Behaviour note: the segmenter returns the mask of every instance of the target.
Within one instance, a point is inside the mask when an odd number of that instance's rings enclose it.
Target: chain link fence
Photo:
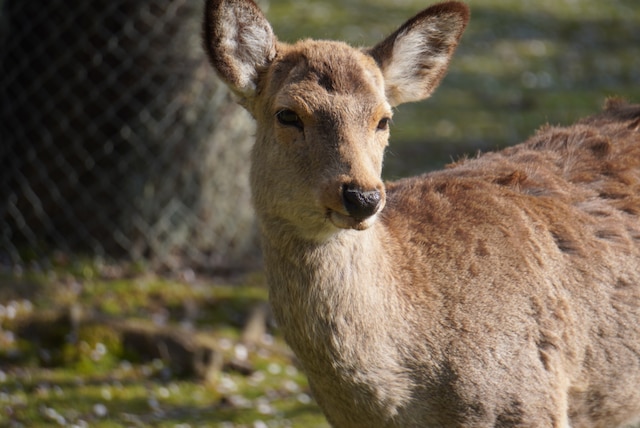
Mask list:
[[[209,269],[230,269],[251,266],[259,259],[254,219],[251,211],[247,172],[254,127],[248,115],[231,100],[225,88],[215,80],[201,48],[202,1],[187,0],[0,0],[0,264],[18,264],[35,259],[45,259],[55,252],[143,260],[157,266],[179,269],[186,266]]]

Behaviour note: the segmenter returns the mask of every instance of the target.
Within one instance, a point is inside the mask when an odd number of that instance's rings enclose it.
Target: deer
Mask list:
[[[419,13],[374,47],[354,47],[339,41],[305,39],[292,44],[279,41],[266,17],[252,0],[206,0],[203,30],[204,48],[214,70],[258,123],[249,172],[252,198],[259,228],[270,301],[275,320],[309,380],[310,391],[333,427],[618,427],[640,422],[640,107],[617,98],[606,101],[603,111],[566,127],[545,125],[523,143],[502,150],[460,159],[442,170],[385,183],[380,176],[394,107],[429,97],[443,77],[471,15],[465,3],[451,1],[432,5]]]

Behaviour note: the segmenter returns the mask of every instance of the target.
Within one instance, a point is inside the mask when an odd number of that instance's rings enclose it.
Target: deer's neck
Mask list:
[[[303,335],[289,339],[331,340],[333,335],[343,335],[352,330],[368,327],[373,323],[380,329],[380,320],[372,320],[371,313],[390,312],[389,302],[395,298],[392,285],[393,279],[387,265],[388,261],[379,247],[383,238],[383,230],[372,228],[365,231],[341,231],[320,243],[307,241],[285,233],[263,237],[263,242],[272,303],[276,315],[286,334]],[[386,313],[387,317],[392,317],[394,313]],[[307,324],[299,321],[308,320]],[[324,342],[323,346],[332,345]]]
[[[389,415],[389,408],[400,407],[410,394],[402,380],[406,374],[400,350],[408,348],[407,338],[410,333],[403,331],[408,314],[396,287],[389,260],[382,249],[387,239],[383,225],[377,223],[366,231],[341,231],[319,244],[301,240],[288,233],[263,234],[263,243],[273,311],[286,339],[303,364],[319,400],[342,400],[346,405],[354,398],[376,402]]]

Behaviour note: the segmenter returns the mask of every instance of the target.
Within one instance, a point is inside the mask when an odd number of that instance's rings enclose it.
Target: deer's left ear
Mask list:
[[[253,0],[207,0],[205,9],[204,32],[204,47],[212,64],[220,76],[230,88],[244,100],[254,96],[259,69],[269,64],[276,55],[276,47],[277,41],[272,29],[263,14]]]
[[[375,59],[382,71],[385,81],[386,95],[389,103],[393,106],[426,98],[432,93],[446,72],[449,62],[469,19],[469,8],[461,2],[452,1],[434,5],[426,9],[408,21],[395,32],[370,50],[369,54]]]

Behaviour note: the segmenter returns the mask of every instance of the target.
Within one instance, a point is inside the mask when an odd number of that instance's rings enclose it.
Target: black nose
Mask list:
[[[345,208],[350,216],[357,220],[363,220],[374,215],[377,211],[381,201],[381,194],[379,190],[364,191],[354,186],[346,185],[343,188],[343,203]]]

